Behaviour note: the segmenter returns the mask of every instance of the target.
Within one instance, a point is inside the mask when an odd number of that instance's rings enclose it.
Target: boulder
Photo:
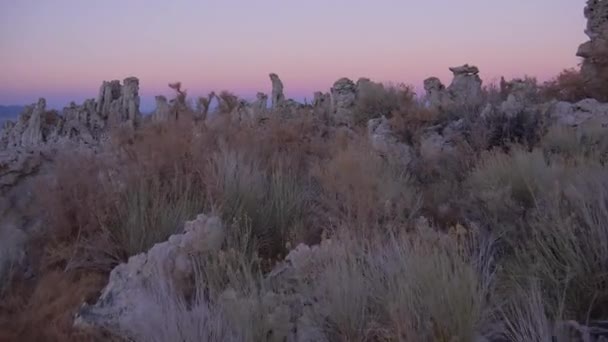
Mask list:
[[[335,82],[331,90],[332,110],[334,123],[340,125],[353,126],[353,111],[356,99],[356,86],[354,82],[347,78],[341,78]]]
[[[153,300],[152,295],[147,289],[150,283],[157,281],[159,277],[163,277],[170,286],[180,289],[187,289],[196,269],[191,260],[191,256],[201,253],[211,253],[219,251],[224,240],[225,232],[220,218],[201,214],[195,220],[186,222],[183,233],[172,235],[167,241],[156,244],[147,252],[130,257],[128,261],[115,267],[110,274],[109,281],[95,305],[84,304],[77,314],[74,324],[78,327],[96,327],[131,336],[138,319],[143,316]]]
[[[594,122],[601,125],[608,125],[608,103],[601,103],[594,99],[585,99],[575,103],[571,103],[562,101],[556,102],[549,106],[548,112],[548,116],[551,121],[558,124],[573,126],[578,126],[587,122]]]

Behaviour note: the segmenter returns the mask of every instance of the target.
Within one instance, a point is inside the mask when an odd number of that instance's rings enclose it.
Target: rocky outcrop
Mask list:
[[[428,102],[430,108],[435,110],[442,111],[448,108],[452,105],[452,102],[448,92],[447,92],[446,88],[438,78],[434,77],[431,77],[424,80],[424,87],[426,94],[426,98]]]
[[[105,122],[96,111],[96,105],[93,99],[88,99],[80,106],[79,106],[72,102],[69,106],[64,108],[62,114],[64,122],[59,136],[65,137],[70,140],[80,142],[86,144],[94,144],[100,137],[105,127]]]
[[[45,141],[42,132],[43,116],[45,112],[46,108],[46,103],[45,99],[41,98],[34,107],[30,115],[24,130],[21,135],[21,139],[20,146],[34,146],[40,144]]]
[[[590,40],[582,44],[577,51],[577,56],[582,57],[581,74],[585,82],[587,89],[592,96],[601,101],[608,101],[608,70],[608,2],[604,0],[588,0],[584,12],[584,14],[587,19],[587,26],[585,33],[589,36]]]
[[[461,106],[479,106],[483,101],[482,82],[479,76],[479,70],[477,67],[466,64],[462,66],[449,68],[452,73],[453,73],[454,77],[450,85],[447,89],[451,95],[451,97],[455,104]]]
[[[332,119],[335,124],[340,125],[353,126],[353,111],[356,99],[356,91],[357,89],[355,83],[351,80],[347,78],[341,78],[335,82],[331,89],[332,111]]]
[[[515,79],[509,82],[501,82],[501,88],[505,91],[507,98],[500,106],[500,112],[504,114],[507,118],[512,118],[516,116],[527,108],[532,105],[536,98],[538,91],[537,86],[530,80]]]
[[[413,154],[411,146],[399,141],[393,131],[389,121],[386,117],[382,117],[375,119],[369,120],[367,125],[368,135],[372,148],[385,158],[395,161],[404,166],[411,162]]]
[[[479,76],[479,68],[466,64],[462,66],[449,68],[454,77],[450,85],[446,88],[437,77],[433,77],[429,78],[424,81],[424,86],[428,103],[430,108],[441,111],[449,110],[455,107],[470,106],[474,107],[482,104],[483,100],[482,82]]]
[[[29,147],[30,148],[50,144],[67,140],[79,143],[94,144],[100,140],[109,128],[119,125],[137,126],[140,120],[139,103],[139,82],[137,78],[131,77],[124,80],[123,86],[117,81],[103,82],[99,92],[97,101],[91,99],[87,100],[81,105],[71,104],[63,109],[61,113],[46,109],[46,102],[44,98],[39,99],[37,103],[27,106],[20,115],[16,123],[5,122],[0,132],[0,149]]]
[[[251,105],[252,108],[256,111],[261,113],[267,110],[268,97],[265,93],[259,92],[256,95],[256,99]]]
[[[152,116],[152,120],[155,122],[164,122],[168,121],[171,115],[171,109],[166,97],[161,95],[155,96],[156,108]]]
[[[20,179],[32,174],[35,173],[40,166],[43,159],[39,151],[12,150],[8,150],[4,151],[0,151],[0,195],[6,189],[16,184]]]
[[[104,81],[100,87],[100,88],[96,103],[96,109],[98,113],[103,117],[101,118],[107,119],[112,109],[112,103],[119,100],[121,93],[121,86],[120,81],[116,80],[111,81]]]
[[[281,106],[285,100],[285,96],[283,92],[283,84],[277,74],[271,73],[269,77],[272,83],[271,104],[271,108],[276,108]]]
[[[601,103],[594,99],[586,99],[576,103],[562,102],[564,101],[557,102],[550,105],[547,113],[549,120],[557,124],[572,126],[578,126],[588,122],[593,122],[604,126],[608,125],[608,103]]]
[[[133,335],[133,327],[137,325],[137,320],[142,318],[153,299],[151,293],[147,291],[149,284],[160,279],[166,279],[171,286],[184,291],[188,286],[193,277],[196,270],[190,258],[194,254],[218,252],[224,240],[225,231],[222,222],[218,217],[200,214],[196,219],[185,224],[184,233],[173,235],[166,241],[155,245],[147,252],[130,257],[127,263],[120,264],[111,271],[108,284],[103,290],[96,304],[90,306],[85,304],[79,311],[75,320],[75,325],[81,327],[94,327],[107,329],[129,336]]]
[[[118,80],[108,81],[104,81],[101,85],[97,100],[96,107],[98,114],[112,126],[121,125],[125,123],[134,127],[139,123],[140,117],[139,107],[140,103],[139,92],[139,80],[134,77],[129,77],[124,80],[122,86]]]
[[[422,136],[420,139],[420,157],[427,162],[433,162],[440,158],[443,155],[452,153],[454,149],[453,145],[449,141],[449,139],[435,131],[430,131]]]

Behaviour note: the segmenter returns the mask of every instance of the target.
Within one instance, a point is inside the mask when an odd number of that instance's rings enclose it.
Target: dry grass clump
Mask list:
[[[404,84],[390,85],[385,86],[381,83],[360,80],[357,84],[357,96],[355,104],[354,117],[354,122],[359,125],[365,125],[371,119],[383,116],[391,116],[394,111],[413,105],[415,95],[411,87]]]
[[[486,295],[491,291],[492,274],[487,272],[487,263],[491,261],[491,250],[486,248],[468,249],[454,237],[438,233],[423,223],[417,230],[409,234],[401,232],[389,236],[377,235],[370,241],[362,240],[354,236],[340,237],[333,245],[332,250],[315,282],[309,285],[312,297],[319,298],[314,308],[314,320],[330,340],[368,341],[372,340],[435,341],[471,340],[482,334],[491,306]]]
[[[553,79],[544,83],[540,89],[542,97],[549,100],[556,99],[562,101],[577,102],[586,98],[591,97],[587,88],[586,83],[579,71],[573,68],[563,70],[560,74]]]
[[[398,223],[403,223],[414,217],[420,205],[419,193],[407,171],[399,166],[385,160],[376,153],[364,142],[350,144],[343,149],[339,148],[332,157],[319,163],[311,172],[321,188],[321,204],[327,211],[330,226],[347,226],[351,229],[368,230],[389,222]]]
[[[588,165],[574,168],[570,177],[559,184],[555,191],[546,193],[545,197],[528,220],[529,227],[518,249],[519,262],[514,272],[538,279],[543,289],[544,303],[549,317],[556,318],[562,316],[584,322],[602,317],[608,313],[605,308],[608,302],[608,291],[606,284],[608,273],[608,193],[607,171],[604,167]]]
[[[582,159],[596,160],[604,164],[608,157],[608,128],[593,122],[588,122],[576,128],[558,125],[551,126],[543,138],[541,144],[546,153],[559,156],[568,160],[574,161]]]

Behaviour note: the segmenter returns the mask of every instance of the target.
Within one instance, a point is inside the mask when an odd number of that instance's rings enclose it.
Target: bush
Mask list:
[[[575,128],[566,126],[556,125],[549,128],[541,143],[547,154],[555,154],[568,160],[580,160],[582,159],[595,160],[605,163],[608,157],[608,129],[599,123],[589,122]]]
[[[590,97],[584,80],[579,70],[573,69],[566,69],[553,79],[544,83],[540,90],[543,97],[548,100],[556,99],[562,101],[577,102],[586,98]]]
[[[568,179],[557,184],[555,191],[546,193],[546,199],[538,205],[528,221],[529,225],[527,233],[516,248],[519,261],[515,271],[518,276],[527,275],[538,279],[543,289],[544,301],[549,316],[553,319],[558,318],[562,315],[568,318],[586,322],[590,319],[604,317],[608,312],[605,308],[608,304],[608,290],[606,286],[608,271],[608,188],[608,170],[600,166],[585,165],[570,169]]]
[[[474,340],[476,336],[481,335],[490,313],[490,305],[487,301],[492,282],[492,274],[487,272],[487,263],[491,260],[490,249],[480,248],[469,254],[474,249],[467,249],[454,237],[435,232],[427,226],[423,225],[411,234],[397,233],[388,238],[381,234],[368,241],[346,235],[332,242],[331,251],[321,265],[321,271],[314,282],[303,285],[309,289],[304,291],[317,300],[313,308],[315,324],[322,330],[329,340],[367,341],[372,340],[430,341]]]
[[[365,143],[353,143],[343,149],[339,149],[329,160],[321,162],[311,171],[321,188],[321,204],[331,219],[333,225],[341,225],[362,231],[372,230],[384,223],[403,223],[414,217],[420,205],[420,197],[407,171],[400,167],[384,160]]]
[[[304,227],[304,216],[308,209],[310,201],[310,195],[303,180],[297,178],[293,172],[286,168],[281,167],[267,168],[254,156],[248,156],[241,152],[226,148],[222,148],[210,158],[210,173],[214,183],[212,187],[212,195],[218,205],[224,219],[229,222],[234,220],[251,222],[253,236],[259,241],[259,246],[266,256],[273,256],[284,251],[285,243],[296,238],[297,231]]]
[[[369,120],[383,116],[391,116],[394,111],[413,105],[414,99],[414,95],[412,88],[403,84],[384,86],[383,84],[361,79],[357,84],[357,98],[355,103],[354,118],[355,123],[359,125],[366,125]]]

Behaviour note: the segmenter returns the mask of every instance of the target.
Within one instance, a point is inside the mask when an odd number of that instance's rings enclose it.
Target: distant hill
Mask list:
[[[14,105],[8,106],[6,106],[0,105],[0,124],[5,121],[8,120],[15,120],[24,108],[23,106]]]

